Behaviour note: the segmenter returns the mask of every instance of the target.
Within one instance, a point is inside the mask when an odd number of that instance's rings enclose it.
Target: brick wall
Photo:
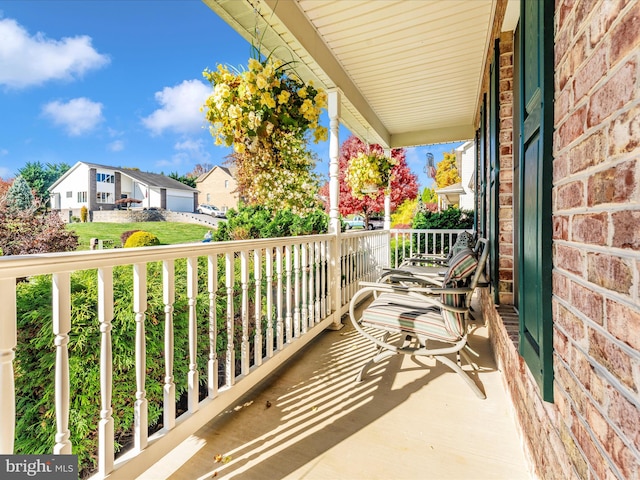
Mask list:
[[[514,271],[513,224],[513,114],[513,88],[514,80],[513,63],[514,59],[513,50],[513,32],[503,32],[500,37],[499,49],[500,57],[498,62],[499,68],[499,154],[500,162],[499,185],[499,217],[498,221],[499,235],[499,288],[498,292],[500,304],[506,304],[513,305],[514,301],[513,291],[514,287],[513,276]]]
[[[640,191],[640,2],[616,0],[583,1],[560,0],[556,2],[554,181],[553,193],[554,245],[553,299],[556,426],[574,468],[581,478],[640,478]]]
[[[542,479],[640,479],[640,1],[608,0],[556,0],[553,198],[553,242],[554,402],[544,402],[526,364],[517,352],[516,312],[505,305],[496,307],[488,291],[482,292],[482,305],[499,367],[503,370],[528,455]],[[507,121],[510,105],[501,98],[501,177],[500,210],[513,209],[509,201],[507,163],[514,158],[507,141],[514,123]],[[501,282],[513,271],[503,260],[509,253],[500,249]],[[509,212],[500,216],[501,242],[508,229]],[[502,81],[508,78],[506,56],[500,59]],[[508,41],[502,35],[501,44],[504,55]],[[501,83],[501,95],[509,86]]]

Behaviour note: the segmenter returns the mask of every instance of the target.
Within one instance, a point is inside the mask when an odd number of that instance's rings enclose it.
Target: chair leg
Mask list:
[[[445,356],[437,355],[433,357],[445,365],[446,365],[460,375],[463,379],[480,399],[485,399],[486,395],[481,391],[473,380],[469,376],[458,364]]]
[[[397,354],[398,353],[393,351],[385,350],[380,352],[376,355],[364,365],[358,374],[356,378],[356,382],[362,382],[363,378],[366,371],[371,365],[376,364],[385,359]]]

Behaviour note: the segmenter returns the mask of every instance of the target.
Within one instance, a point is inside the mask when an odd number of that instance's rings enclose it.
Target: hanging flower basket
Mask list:
[[[346,174],[346,181],[352,190],[352,194],[355,198],[362,199],[366,195],[374,198],[378,196],[381,188],[385,188],[385,193],[389,193],[389,184],[391,177],[391,171],[396,162],[392,159],[374,151],[369,153],[361,152],[355,157],[352,157],[349,161]]]
[[[213,86],[213,92],[206,102],[206,118],[211,124],[211,131],[217,145],[233,146],[235,152],[255,151],[261,146],[268,148],[288,148],[282,145],[283,137],[292,137],[296,140],[302,139],[307,131],[311,131],[315,142],[324,141],[327,137],[327,129],[318,123],[322,108],[326,107],[327,97],[325,92],[301,81],[296,75],[286,69],[286,65],[278,60],[267,59],[263,61],[251,58],[248,63],[248,69],[243,71],[235,70],[219,64],[216,71],[205,70],[203,74]]]

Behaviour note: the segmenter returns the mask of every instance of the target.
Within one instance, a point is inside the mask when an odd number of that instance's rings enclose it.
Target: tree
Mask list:
[[[375,197],[366,196],[362,199],[358,199],[353,196],[350,188],[345,179],[349,159],[356,156],[360,152],[364,152],[368,149],[383,152],[383,148],[378,145],[367,145],[355,136],[351,136],[341,145],[339,159],[339,172],[338,176],[340,193],[339,212],[342,216],[357,213],[363,215],[367,228],[371,215],[384,210],[384,191],[382,187]],[[411,172],[406,163],[405,149],[393,149],[391,155],[397,161],[392,170],[392,174],[390,194],[391,198],[391,211],[395,210],[399,205],[407,199],[414,199],[418,193],[417,176]],[[327,183],[320,190],[320,195],[329,199],[329,184]],[[328,202],[325,209],[329,210]]]
[[[70,169],[69,165],[65,163],[56,164],[48,163],[45,165],[39,162],[27,162],[24,167],[18,170],[19,175],[24,178],[35,196],[41,200],[44,206],[49,200],[49,193],[48,188],[65,173]]]
[[[210,171],[214,166],[214,165],[207,162],[206,162],[202,164],[196,164],[193,170],[185,175],[188,177],[196,179],[200,177],[202,175]]]
[[[437,164],[435,181],[438,188],[443,188],[462,181],[459,175],[456,163],[456,158],[455,153],[444,153],[443,159]]]
[[[438,203],[438,199],[437,194],[436,194],[434,189],[429,187],[425,187],[422,193],[422,202],[425,204]]]
[[[181,176],[177,172],[173,172],[168,175],[168,177],[176,180],[180,182],[193,188],[196,188],[196,179],[197,177],[190,176],[189,174]]]
[[[8,210],[15,211],[23,211],[31,208],[34,204],[34,197],[28,184],[20,174],[14,181],[10,188],[8,189],[6,202]]]

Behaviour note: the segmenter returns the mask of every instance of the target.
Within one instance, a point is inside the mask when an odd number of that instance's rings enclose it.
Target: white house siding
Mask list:
[[[134,194],[134,183],[131,178],[121,174],[120,177],[121,195],[126,195],[127,198],[132,198],[143,199],[140,197],[136,197]]]
[[[113,204],[117,200],[115,197],[115,170],[96,169],[96,177],[98,178],[101,174],[105,175],[109,175],[113,177],[113,183],[107,183],[103,181],[96,181],[96,194],[100,194],[104,193],[108,194],[107,200],[100,201],[102,200],[96,200],[97,205],[104,204]]]
[[[59,205],[56,205],[55,208],[64,209],[78,209],[84,206],[88,206],[89,196],[88,179],[88,167],[82,163],[64,179],[60,184],[56,186],[53,192],[55,194],[59,194]],[[78,192],[86,192],[87,196],[87,201],[83,202],[78,202]],[[67,197],[67,192],[71,192],[71,197]]]
[[[459,208],[467,210],[474,210],[474,193],[469,186],[474,174],[475,164],[475,151],[474,142],[468,141],[456,149],[456,155],[460,162],[461,172],[461,184],[466,193],[460,196]]]

